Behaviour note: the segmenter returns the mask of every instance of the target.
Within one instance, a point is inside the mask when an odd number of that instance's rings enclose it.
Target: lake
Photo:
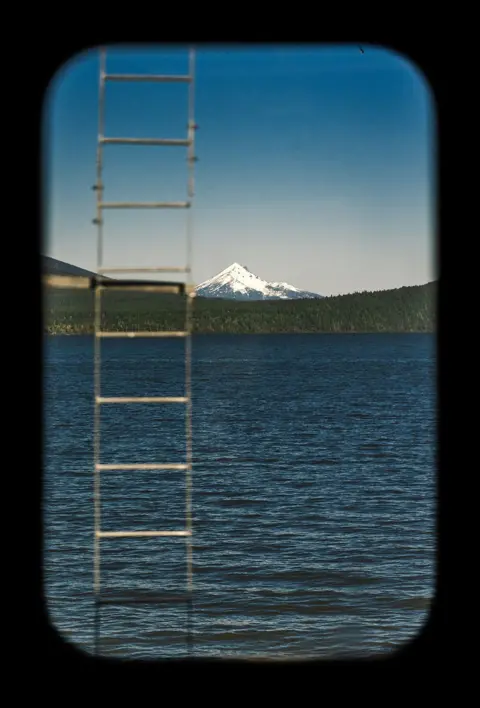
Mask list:
[[[436,337],[430,334],[339,334],[211,335],[193,337],[193,655],[203,657],[362,657],[384,655],[413,638],[426,622],[435,587],[436,511]],[[63,638],[90,654],[93,650],[93,338],[89,336],[46,336],[44,343],[44,544],[45,596],[50,620]],[[102,530],[166,530],[184,527],[185,472],[132,470],[102,472]],[[181,404],[103,405],[101,463],[185,462],[185,406]],[[183,396],[184,341],[171,339],[102,340],[102,396]],[[106,606],[101,609],[102,655],[148,659],[186,656],[186,604]],[[143,590],[170,594],[186,590],[184,538],[102,539],[102,587],[111,592]]]

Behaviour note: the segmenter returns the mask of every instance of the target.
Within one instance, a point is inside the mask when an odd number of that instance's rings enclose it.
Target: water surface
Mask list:
[[[427,334],[295,335],[198,335],[193,340],[193,477],[194,579],[193,652],[195,656],[305,656],[332,657],[377,655],[398,647],[418,633],[427,618],[435,580],[435,445],[436,441],[435,338]],[[93,649],[92,573],[93,561],[93,339],[88,336],[45,337],[45,453],[44,492],[46,599],[51,620],[62,636],[89,653]],[[102,530],[182,529],[184,525],[185,495],[184,471],[102,472]],[[184,408],[183,404],[103,406],[101,462],[185,462]],[[183,341],[115,339],[102,341],[102,396],[183,396]],[[185,541],[180,538],[102,540],[102,587],[107,591],[180,592],[186,588]],[[186,655],[186,605],[108,606],[102,609],[102,654],[158,659]]]

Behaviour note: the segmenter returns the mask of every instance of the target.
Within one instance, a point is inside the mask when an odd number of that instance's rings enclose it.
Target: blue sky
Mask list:
[[[408,59],[386,48],[365,46],[363,55],[356,46],[284,46],[197,47],[195,92],[196,146],[193,258],[193,280],[198,284],[237,260],[265,280],[286,281],[295,286],[327,295],[421,284],[436,278],[435,249],[435,105],[424,75]],[[43,253],[93,271],[96,267],[95,195],[94,191],[98,109],[98,51],[91,50],[73,58],[53,76],[44,105],[44,195],[46,210]],[[104,266],[185,265],[185,210],[110,210],[105,213]],[[186,199],[187,168],[185,147],[104,146],[105,200],[154,201]],[[105,136],[115,137],[186,137],[187,84],[107,83],[106,92]],[[188,73],[187,47],[107,49],[107,73]]]

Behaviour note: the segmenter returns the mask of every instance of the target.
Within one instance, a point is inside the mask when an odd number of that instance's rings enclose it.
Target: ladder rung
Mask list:
[[[96,286],[98,290],[104,290],[108,289],[115,290],[127,289],[146,292],[154,292],[176,294],[181,294],[184,292],[184,288],[177,285],[158,285],[152,284],[148,285],[136,285],[132,284],[128,285],[120,285],[116,284],[108,288],[101,285]]]
[[[121,280],[119,279],[112,280],[93,278],[82,276],[74,276],[42,275],[42,282],[45,287],[72,289],[83,289],[96,288],[102,290],[110,288],[115,290],[126,288],[153,292],[176,293],[194,292],[195,286],[181,282],[158,282]]]
[[[144,537],[178,536],[184,537],[192,535],[191,531],[182,530],[184,531],[110,531],[97,531],[95,535],[98,538],[115,538]]]
[[[176,602],[188,602],[192,600],[192,594],[187,592],[186,593],[174,595],[163,595],[142,593],[142,594],[115,595],[95,596],[94,600],[98,605],[109,604],[116,604],[120,605],[150,603],[154,604],[167,603],[172,604]]]
[[[189,401],[188,397],[96,397],[96,403],[100,404],[111,403],[121,403],[125,404],[132,403],[185,403]]]
[[[125,74],[105,74],[102,78],[106,81],[146,82],[169,83],[189,83],[192,79],[190,75],[147,75]]]
[[[183,146],[188,147],[192,143],[191,139],[181,139],[147,138],[129,138],[99,137],[99,143],[104,144],[123,144],[161,146]]]
[[[188,336],[188,332],[184,331],[108,331],[97,331],[95,336],[104,338],[107,337],[124,337],[133,338],[137,337],[141,338],[146,337],[184,337]]]
[[[139,463],[122,464],[96,464],[95,469],[100,471],[103,470],[186,470],[190,468],[190,465],[182,463],[147,464]]]
[[[182,208],[190,208],[190,202],[186,201],[182,201],[180,202],[102,202],[97,205],[102,209],[131,208],[149,208],[153,209]]]
[[[43,285],[48,287],[59,288],[78,288],[87,289],[91,287],[91,278],[83,276],[72,276],[50,275],[44,275],[42,278]]]
[[[119,279],[105,280],[97,279],[92,283],[92,287],[101,290],[107,290],[132,289],[140,291],[160,292],[171,293],[179,293],[183,294],[185,291],[185,283],[181,282],[160,282],[140,280],[127,280]]]
[[[136,268],[128,267],[123,268],[119,267],[112,267],[98,268],[97,271],[99,273],[115,273],[158,272],[174,272],[189,273],[191,269],[187,267],[175,266],[170,267],[140,267]]]

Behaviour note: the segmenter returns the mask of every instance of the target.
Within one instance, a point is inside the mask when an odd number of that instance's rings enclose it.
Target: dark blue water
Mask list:
[[[427,619],[435,584],[436,431],[435,338],[428,334],[386,335],[205,335],[193,339],[193,465],[194,583],[193,647],[196,656],[372,656],[393,650],[415,636]],[[63,637],[90,653],[93,647],[93,339],[86,336],[58,336],[45,339],[45,456],[44,493],[46,598],[51,621]],[[171,530],[184,528],[185,482],[183,471],[102,471],[102,530]],[[101,462],[185,462],[184,405],[103,405]],[[102,396],[183,395],[183,341],[111,339],[102,342]],[[102,586],[104,590],[180,592],[186,588],[185,540],[181,538],[102,539]],[[186,655],[186,605],[108,606],[102,609],[102,653],[114,656],[160,658]]]

